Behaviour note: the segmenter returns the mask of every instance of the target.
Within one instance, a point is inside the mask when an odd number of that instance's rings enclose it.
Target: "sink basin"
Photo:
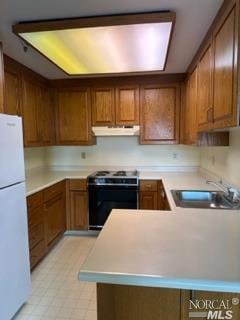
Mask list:
[[[171,190],[176,206],[180,207],[189,208],[195,208],[218,209],[223,209],[234,210],[240,209],[238,205],[237,207],[235,204],[228,200],[226,194],[222,191],[215,191],[195,190]]]

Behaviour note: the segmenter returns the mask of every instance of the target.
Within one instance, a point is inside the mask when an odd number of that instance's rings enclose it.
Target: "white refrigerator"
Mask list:
[[[0,114],[0,320],[10,320],[27,300],[31,290],[28,236],[26,198],[23,145],[22,124],[21,117]]]

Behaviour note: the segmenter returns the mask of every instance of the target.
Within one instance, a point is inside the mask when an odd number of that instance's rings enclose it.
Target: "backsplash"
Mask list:
[[[48,164],[47,161],[47,149],[43,147],[41,148],[25,148],[24,151],[25,167],[26,171],[30,169],[31,169],[44,166]]]
[[[180,145],[139,145],[137,137],[99,137],[97,140],[97,145],[88,147],[84,146],[78,147],[71,146],[63,147],[52,147],[47,149],[48,165],[57,165],[66,166],[64,165],[77,166],[81,165],[88,166],[150,166],[199,166],[200,160],[199,148]],[[85,153],[86,157],[84,160],[83,158]]]
[[[227,181],[237,186],[240,186],[240,128],[236,128],[238,129],[233,129],[230,133],[230,147],[201,147],[200,163],[201,167],[208,170]]]

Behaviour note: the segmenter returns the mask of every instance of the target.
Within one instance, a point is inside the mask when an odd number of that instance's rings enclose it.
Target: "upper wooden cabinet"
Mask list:
[[[65,90],[59,90],[57,93],[56,117],[57,133],[57,140],[58,144],[63,145],[87,145],[94,144],[95,141],[92,136],[91,129],[91,112],[90,97],[90,93],[89,89],[79,89],[75,90],[67,89]]]
[[[54,110],[54,104],[52,91],[50,88],[44,87],[40,87],[40,92],[39,90],[40,96],[39,111],[40,131],[41,145],[47,146],[48,145],[53,145],[55,142],[55,123],[54,119],[55,115]]]
[[[32,81],[27,79],[23,79],[23,94],[22,113],[24,121],[23,120],[24,136],[24,140],[25,146],[33,147],[39,145],[41,140],[40,134],[38,104],[39,106],[40,92],[40,88]]]
[[[212,46],[213,45],[209,44],[201,57],[197,68],[198,72],[198,82],[197,103],[197,107],[198,131],[204,131],[209,129],[209,122],[213,121],[212,116],[213,113],[212,94]]]
[[[122,87],[100,88],[92,88],[92,125],[95,126],[128,125],[139,125],[139,90],[138,86],[120,86]]]
[[[184,140],[185,144],[191,144],[189,145],[196,144],[197,142],[197,75],[198,71],[197,68],[196,68],[187,81],[186,88],[186,100],[185,113],[185,117],[184,121],[185,123]]]
[[[180,88],[178,84],[162,86],[164,85],[149,86],[145,86],[141,88],[140,104],[141,123],[140,144],[177,144],[179,141],[179,115],[180,93]]]
[[[115,105],[114,92],[114,88],[96,88],[92,89],[92,125],[95,126],[105,126],[114,125],[115,123]]]
[[[4,102],[4,111],[6,114],[15,115],[21,115],[20,104],[20,89],[21,91],[20,85],[21,85],[20,81],[20,77],[18,73],[11,70],[5,70],[5,81]]]
[[[224,129],[228,127],[233,127],[239,125],[239,119],[238,114],[239,110],[238,99],[239,94],[238,83],[238,71],[239,29],[239,0],[230,0],[224,2],[223,6],[208,33],[208,35],[202,44],[198,53],[191,65],[191,68],[197,68],[198,72],[197,91],[198,131],[207,131],[215,129]]]
[[[233,4],[235,5],[228,11],[224,15],[214,31],[213,39],[214,51],[214,62],[213,85],[213,104],[214,110],[213,114],[214,128],[220,128],[238,125],[237,112],[237,69],[239,26],[238,28],[239,8],[237,8],[237,4]]]
[[[54,144],[55,139],[54,136],[54,114],[53,103],[51,94],[50,89],[44,86],[39,84],[35,81],[27,78],[23,78],[22,85],[23,85],[22,108],[23,123],[24,133],[24,143],[26,147],[45,146]]]
[[[120,87],[116,88],[116,122],[115,120],[116,125],[138,125],[139,123],[139,89],[136,85],[132,87]]]

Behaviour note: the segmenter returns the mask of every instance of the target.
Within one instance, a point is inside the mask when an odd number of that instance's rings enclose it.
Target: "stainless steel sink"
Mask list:
[[[240,208],[239,204],[232,202],[227,198],[227,194],[222,191],[215,191],[195,190],[171,190],[176,206],[180,207],[189,208],[195,208],[218,209],[239,210]]]

